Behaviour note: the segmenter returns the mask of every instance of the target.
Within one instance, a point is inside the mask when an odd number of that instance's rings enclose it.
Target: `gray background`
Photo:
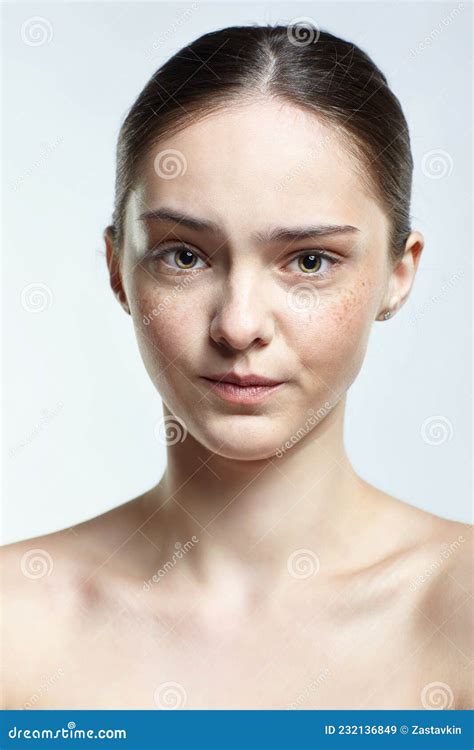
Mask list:
[[[374,324],[364,367],[349,393],[345,437],[348,454],[357,471],[370,482],[405,501],[445,517],[469,522],[471,515],[471,272],[472,57],[470,36],[472,7],[467,3],[358,2],[304,3],[17,3],[4,6],[3,41],[3,134],[5,171],[3,179],[4,283],[3,331],[4,433],[3,542],[16,541],[63,528],[101,513],[136,496],[158,481],[165,467],[165,451],[153,433],[161,415],[161,402],[141,362],[130,321],[114,299],[107,278],[102,233],[112,213],[115,140],[126,111],[156,68],[181,47],[209,30],[254,22],[291,22],[305,15],[321,28],[354,41],[372,56],[400,99],[410,126],[414,159],[413,227],[422,231],[427,241],[411,298],[392,321]]]

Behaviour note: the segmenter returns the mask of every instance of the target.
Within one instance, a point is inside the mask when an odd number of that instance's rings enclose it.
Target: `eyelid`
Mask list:
[[[164,242],[163,242],[156,246],[154,246],[150,249],[150,253],[154,253],[156,254],[180,250],[185,249],[199,255],[198,251],[190,245],[188,243],[176,240],[169,240]]]
[[[296,252],[292,259],[293,260],[297,258],[302,257],[309,255],[316,255],[334,262],[340,262],[341,258],[334,254],[332,252],[320,247],[315,247],[310,249],[302,250]]]

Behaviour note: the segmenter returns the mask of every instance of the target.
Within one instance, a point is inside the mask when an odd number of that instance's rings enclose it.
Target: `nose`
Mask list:
[[[266,303],[264,290],[258,280],[251,274],[234,274],[227,279],[220,291],[219,301],[211,322],[210,331],[211,338],[218,344],[227,348],[242,351],[253,346],[263,346],[269,343],[273,335],[274,328],[271,311]]]

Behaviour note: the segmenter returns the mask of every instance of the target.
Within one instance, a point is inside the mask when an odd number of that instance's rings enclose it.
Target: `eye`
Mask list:
[[[167,267],[173,270],[179,270],[183,271],[192,270],[197,267],[197,261],[203,263],[203,267],[207,266],[197,254],[185,245],[180,244],[165,248],[159,248],[151,254],[151,260],[162,260]],[[171,258],[171,263],[166,260],[169,255]]]
[[[325,253],[319,251],[309,252],[300,255],[291,261],[291,263],[297,263],[297,271],[305,275],[319,276],[325,276],[330,272],[332,268],[338,261]]]
[[[195,264],[195,262],[198,258],[193,252],[186,248],[185,248],[174,251],[174,260],[180,268],[186,270],[193,267]]]

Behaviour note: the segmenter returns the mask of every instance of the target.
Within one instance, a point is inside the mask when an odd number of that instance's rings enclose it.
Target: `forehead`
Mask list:
[[[296,224],[306,220],[355,225],[368,230],[374,221],[380,223],[381,211],[366,189],[366,183],[361,175],[363,167],[347,149],[347,138],[334,126],[325,124],[317,116],[284,102],[273,100],[264,100],[249,104],[240,104],[209,115],[155,145],[145,158],[139,180],[130,197],[128,217],[135,219],[143,210],[156,208],[164,204],[218,221],[227,231],[245,226],[250,231],[274,222],[279,217]]]

